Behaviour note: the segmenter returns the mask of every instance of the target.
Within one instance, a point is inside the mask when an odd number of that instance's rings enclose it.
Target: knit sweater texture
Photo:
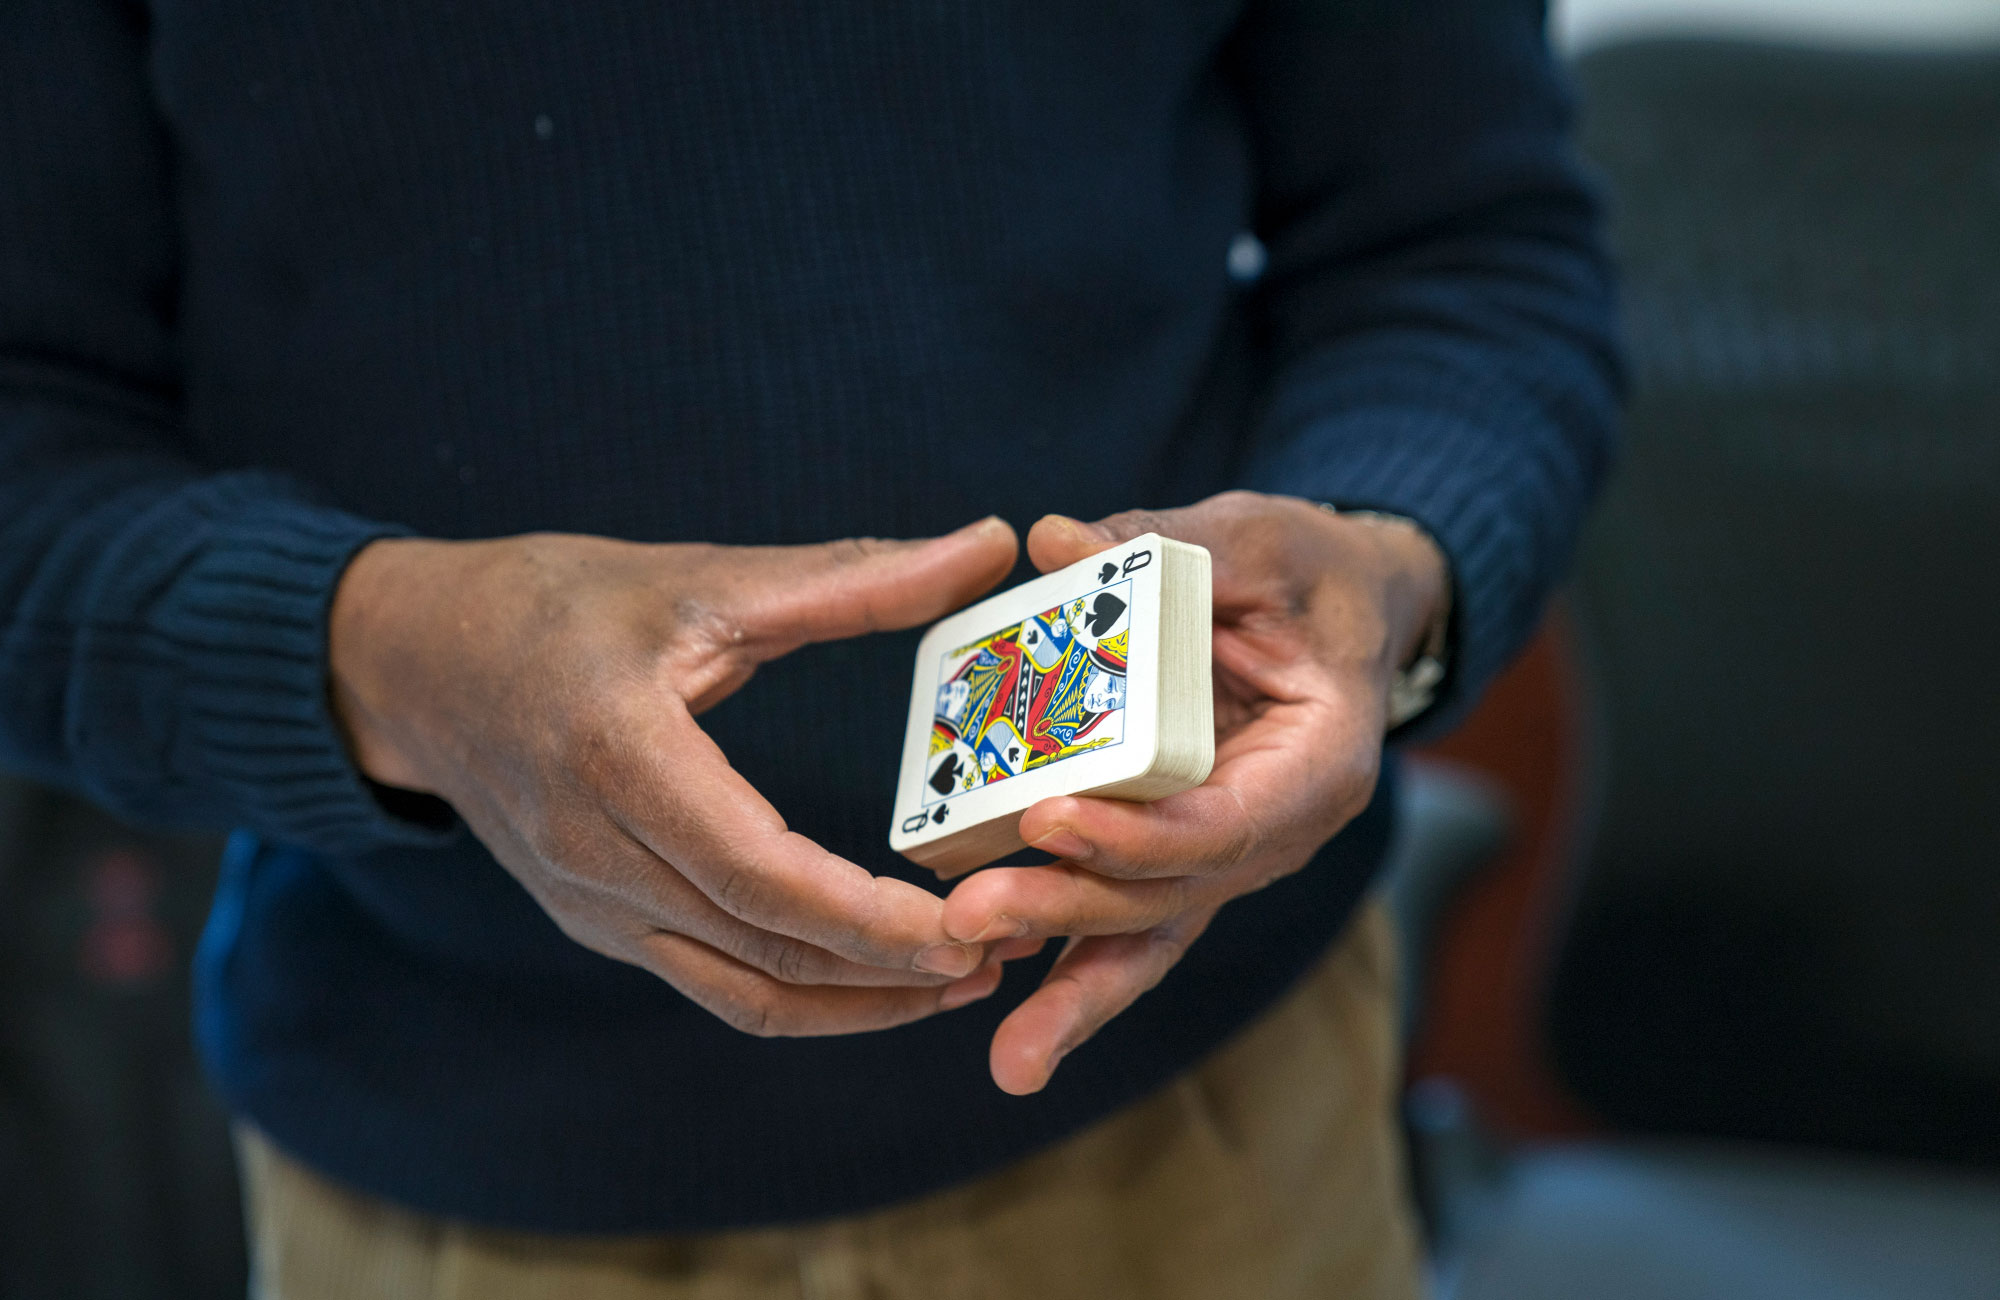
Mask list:
[[[1526,0],[829,0],[811,5],[742,0],[353,0],[10,0],[0,8],[0,762],[147,823],[237,829],[199,967],[198,1037],[223,1096],[282,1145],[336,1179],[406,1204],[485,1223],[592,1232],[769,1223],[853,1211],[963,1180],[1053,1141],[1168,1080],[1279,996],[1340,929],[1377,868],[1390,827],[1385,797],[1301,873],[1227,907],[1178,968],[1027,1099],[1002,1095],[985,1076],[987,1039],[1047,963],[1024,964],[989,1002],[885,1033],[801,1041],[740,1036],[652,977],[571,944],[466,830],[387,801],[358,775],[328,714],[325,619],[343,565],[370,539],[565,530],[639,539],[763,544],[938,533],[992,511],[1015,521],[1182,504],[1235,485],[1413,516],[1444,546],[1456,582],[1453,678],[1433,726],[1459,713],[1529,632],[1605,462],[1618,382],[1594,204],[1566,146],[1568,104]],[[771,666],[703,723],[795,828],[875,870],[923,879],[884,847],[914,633],[810,648]]]

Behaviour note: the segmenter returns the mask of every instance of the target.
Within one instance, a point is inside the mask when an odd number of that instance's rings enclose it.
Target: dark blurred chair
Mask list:
[[[137,833],[66,795],[0,778],[0,1295],[10,1300],[215,1300],[245,1293],[242,1233],[227,1119],[203,1083],[190,1043],[189,964],[215,883],[219,848],[213,840]]]
[[[1603,737],[1595,841],[1570,890],[1542,1008],[1560,1078],[1618,1140],[1518,1149],[1488,1185],[1436,1190],[1461,1237],[1444,1273],[1453,1300],[1987,1297],[2000,1295],[2000,492],[2000,54],[1882,55],[1663,40],[1604,50],[1582,61],[1586,148],[1610,178],[1638,386],[1624,464],[1588,539],[1575,600]]]

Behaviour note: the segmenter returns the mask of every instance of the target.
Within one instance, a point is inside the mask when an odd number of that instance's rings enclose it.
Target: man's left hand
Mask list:
[[[1183,509],[1127,512],[1090,524],[1054,514],[1038,521],[1027,538],[1028,555],[1041,571],[1050,572],[1149,531],[1206,546],[1213,559],[1216,762],[1205,784],[1151,804],[1069,795],[1039,801],[1021,815],[1021,838],[1060,860],[1046,866],[987,869],[961,882],[945,902],[944,926],[954,938],[968,942],[1014,941],[1011,950],[1051,936],[1073,936],[1039,989],[1001,1023],[991,1046],[990,1068],[998,1086],[1014,1094],[1043,1088],[1060,1060],[1162,978],[1225,903],[1295,871],[1369,803],[1378,777],[1389,690],[1395,672],[1414,656],[1449,585],[1446,564],[1436,545],[1414,525],[1372,517],[1337,515],[1300,499],[1231,491]]]

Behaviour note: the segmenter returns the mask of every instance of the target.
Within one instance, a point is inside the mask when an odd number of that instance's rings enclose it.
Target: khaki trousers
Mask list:
[[[1392,931],[1380,902],[1369,904],[1327,958],[1276,1007],[1174,1083],[1073,1137],[980,1180],[911,1202],[836,1220],[775,1228],[637,1237],[570,1237],[492,1230],[420,1214],[329,1184],[248,1129],[239,1134],[253,1256],[253,1300],[1118,1300],[1293,1300],[1412,1300],[1421,1293],[1393,1111],[1397,1075]]]

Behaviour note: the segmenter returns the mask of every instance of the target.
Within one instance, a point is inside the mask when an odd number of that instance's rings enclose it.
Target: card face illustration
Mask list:
[[[921,807],[929,807],[1046,766],[1119,744],[1124,736],[1133,617],[1133,581],[1120,578],[941,653]]]
[[[1152,771],[1159,753],[1162,555],[1179,544],[1148,535],[980,602],[933,625],[918,646],[890,839],[893,850],[926,864],[992,859],[1008,849],[1020,810],[1053,795],[1120,788]]]

